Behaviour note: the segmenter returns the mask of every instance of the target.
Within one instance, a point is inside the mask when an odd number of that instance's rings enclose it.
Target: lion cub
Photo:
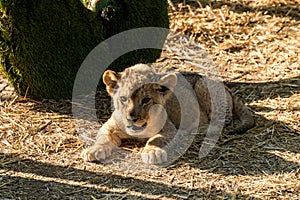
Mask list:
[[[109,70],[104,73],[103,78],[108,94],[112,97],[113,101],[114,111],[111,117],[100,129],[97,135],[95,144],[83,151],[82,156],[85,161],[92,161],[104,159],[110,156],[114,147],[121,145],[121,139],[133,138],[146,140],[146,144],[142,152],[142,162],[150,164],[162,164],[168,160],[167,152],[163,148],[174,136],[179,128],[189,132],[195,131],[195,127],[201,127],[207,125],[211,119],[212,106],[208,89],[205,85],[203,77],[197,74],[191,73],[156,73],[150,66],[143,64],[138,64],[119,73]],[[251,113],[247,108],[237,97],[233,96],[229,89],[223,85],[225,88],[224,92],[226,116],[230,118],[234,113],[240,120],[242,124],[230,132],[232,133],[240,133],[246,131],[254,126],[254,120]],[[181,103],[178,97],[174,91],[180,91],[181,97],[185,99]],[[187,111],[181,110],[187,106]],[[187,85],[182,79],[186,79]]]

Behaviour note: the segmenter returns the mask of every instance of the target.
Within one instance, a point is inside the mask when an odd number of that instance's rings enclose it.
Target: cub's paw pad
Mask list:
[[[167,152],[164,150],[158,147],[145,147],[143,151],[142,150],[141,158],[142,156],[142,161],[147,164],[162,164],[162,163],[167,161]]]
[[[114,146],[107,144],[103,144],[99,145],[94,145],[82,151],[81,156],[82,157],[84,161],[97,161],[105,159],[111,155],[112,147]]]

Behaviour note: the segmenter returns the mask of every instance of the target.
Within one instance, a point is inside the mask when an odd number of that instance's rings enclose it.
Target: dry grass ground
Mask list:
[[[253,111],[257,123],[255,128],[242,135],[222,137],[208,156],[199,160],[197,156],[199,145],[196,141],[186,154],[170,167],[134,173],[133,170],[120,171],[111,166],[98,163],[83,163],[80,156],[83,146],[79,140],[71,114],[71,102],[46,100],[36,101],[17,96],[11,89],[3,75],[0,76],[0,199],[300,199],[300,26],[300,3],[292,0],[265,0],[259,1],[237,0],[215,1],[189,1],[179,2],[170,0],[170,11],[171,29],[188,35],[200,43],[213,60],[224,80],[230,82],[234,90]],[[109,114],[106,108],[101,124],[105,121]],[[171,60],[172,56],[164,55],[167,60]],[[102,101],[104,105],[110,101],[106,99]]]

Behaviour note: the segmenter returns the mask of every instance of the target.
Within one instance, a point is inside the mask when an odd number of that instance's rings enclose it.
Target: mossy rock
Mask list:
[[[114,9],[114,14],[108,20],[104,14],[108,7],[105,7],[95,13],[89,10],[78,0],[38,0],[0,0],[1,23],[0,26],[0,45],[1,65],[10,81],[19,94],[38,99],[46,98],[59,99],[71,99],[73,84],[78,70],[82,62],[91,50],[102,41],[111,36],[122,31],[138,27],[151,26],[168,27],[167,4],[164,0],[155,1],[157,5],[156,9],[157,15],[153,15],[153,1],[145,0],[142,4],[139,0],[125,1],[112,1],[116,7],[121,9]],[[160,51],[154,50],[140,51],[133,52],[134,55],[124,56],[118,62],[118,69],[121,70],[129,65],[141,62],[152,62],[159,57]],[[146,17],[142,20],[138,19],[143,15]],[[128,17],[123,16],[128,12]],[[140,10],[135,6],[141,6]],[[126,7],[126,12],[122,9]]]

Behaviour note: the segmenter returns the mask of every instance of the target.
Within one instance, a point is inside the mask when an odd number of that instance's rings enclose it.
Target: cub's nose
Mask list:
[[[134,123],[138,121],[139,120],[138,116],[134,115],[136,114],[130,113],[128,117],[127,115],[127,120]]]

